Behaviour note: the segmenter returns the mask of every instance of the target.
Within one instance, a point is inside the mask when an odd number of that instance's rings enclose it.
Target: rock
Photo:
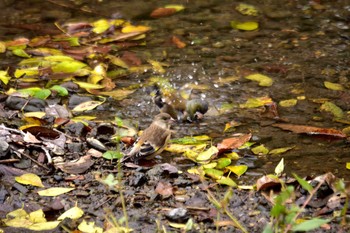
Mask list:
[[[188,212],[187,209],[183,208],[174,208],[176,209],[172,209],[166,213],[166,216],[170,221],[183,223],[187,221],[189,218]]]

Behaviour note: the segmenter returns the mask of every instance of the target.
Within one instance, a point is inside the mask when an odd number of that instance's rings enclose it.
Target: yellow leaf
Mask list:
[[[4,42],[0,41],[0,53],[4,53],[6,50],[6,46]]]
[[[31,212],[30,214],[29,212],[29,220],[33,223],[37,223],[46,222],[45,215],[43,211],[41,210],[43,209],[39,209],[39,210]]]
[[[328,102],[323,103],[320,108],[321,110],[332,113],[335,117],[340,118],[341,118],[345,115],[344,114],[341,108],[331,102],[326,101]]]
[[[232,160],[237,160],[241,157],[237,154],[239,153],[233,152],[225,154],[226,157]]]
[[[216,180],[217,183],[225,185],[232,187],[237,187],[236,181],[235,183],[230,177],[225,177],[223,176]]]
[[[344,90],[344,88],[341,84],[329,82],[328,81],[324,81],[324,86],[329,89],[333,90],[340,91]]]
[[[83,216],[84,212],[83,210],[76,206],[74,207],[73,207],[65,212],[60,216],[59,216],[57,220],[64,220],[65,218],[69,218],[75,220],[73,219],[78,219]]]
[[[122,33],[140,32],[145,32],[150,30],[150,27],[144,26],[137,26],[129,25],[124,27],[123,27],[121,31],[122,31]]]
[[[78,225],[78,229],[82,232],[87,233],[102,233],[103,231],[103,229],[101,227],[95,226],[95,222],[87,222],[84,220]]]
[[[346,169],[350,170],[350,162],[347,162],[346,165]]]
[[[40,178],[36,174],[28,173],[27,173],[20,176],[15,177],[15,180],[19,183],[27,185],[30,185],[38,187],[44,187]]]
[[[164,73],[165,73],[165,69],[162,67],[162,63],[159,62],[154,60],[148,60],[148,61],[152,66],[154,71],[161,74]]]
[[[210,158],[218,153],[218,151],[217,147],[213,146],[212,146],[207,150],[205,151],[200,153],[197,157],[196,160],[199,161],[203,162],[206,161],[210,160]]]
[[[8,74],[8,72],[6,71],[0,71],[0,79],[3,83],[7,85],[9,81],[11,78]]]
[[[238,105],[241,107],[239,108],[254,108],[263,106],[268,104],[272,104],[273,102],[271,98],[267,97],[260,97],[258,98],[249,98],[246,102],[246,103]]]
[[[166,8],[171,8],[176,10],[176,12],[182,11],[182,10],[186,8],[182,5],[174,4],[170,4],[163,7]]]
[[[269,153],[269,150],[262,144],[258,146],[257,146],[253,148],[252,147],[252,152],[257,155],[258,154],[260,154],[265,155]]]
[[[109,56],[105,57],[109,59],[111,63],[115,65],[123,68],[128,69],[129,67],[121,58],[111,55],[107,55]]]
[[[248,167],[247,165],[232,165],[225,167],[230,170],[230,171],[234,173],[239,177],[245,173],[247,171]]]
[[[72,111],[77,112],[81,112],[90,110],[94,109],[98,106],[104,103],[104,101],[86,101],[88,102],[84,102],[76,106],[72,109]]]
[[[258,29],[259,25],[258,23],[253,21],[243,22],[235,21],[231,21],[230,23],[232,28],[240,30],[249,31],[255,30]]]
[[[270,150],[269,154],[275,155],[277,154],[281,154],[286,152],[294,148],[296,146],[292,146],[290,147],[278,148],[271,150]]]
[[[99,92],[100,95],[108,96],[111,97],[116,100],[121,100],[127,97],[131,94],[135,92],[135,90],[123,89],[116,89],[116,90],[105,92]]]
[[[252,5],[247,4],[243,3],[239,3],[235,9],[240,13],[244,15],[257,16],[258,14],[258,10]]]
[[[47,189],[39,191],[38,190],[38,194],[41,196],[57,196],[71,191],[75,189],[73,188],[68,188],[58,187],[55,187]]]
[[[52,230],[58,227],[58,225],[62,222],[60,221],[47,221],[49,222],[36,223],[31,225],[26,228],[33,231],[47,231]]]
[[[246,79],[254,81],[259,82],[259,86],[263,86],[267,87],[272,85],[273,84],[273,80],[269,77],[258,73],[256,74],[252,74],[245,77]]]
[[[102,85],[97,84],[93,84],[85,82],[73,81],[75,83],[81,87],[81,88],[88,89],[101,89],[105,87]]]
[[[289,99],[287,100],[283,100],[279,102],[279,105],[283,107],[292,107],[296,105],[298,100],[296,99]]]
[[[25,117],[31,117],[42,118],[47,114],[44,112],[27,112],[22,115]]]
[[[18,78],[19,78],[25,75],[26,76],[32,76],[37,75],[39,74],[38,67],[31,67],[33,68],[21,69],[16,69],[15,73],[14,74],[15,77]]]
[[[104,32],[109,29],[111,25],[109,21],[105,19],[101,19],[92,23],[93,28],[92,31],[97,34],[100,34]]]

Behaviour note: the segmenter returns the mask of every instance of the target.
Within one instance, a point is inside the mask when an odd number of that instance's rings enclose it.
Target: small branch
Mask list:
[[[33,162],[39,166],[49,171],[51,170],[46,166],[40,163],[34,159],[32,158],[28,155],[18,150],[17,150],[11,146],[12,150],[31,160]]]

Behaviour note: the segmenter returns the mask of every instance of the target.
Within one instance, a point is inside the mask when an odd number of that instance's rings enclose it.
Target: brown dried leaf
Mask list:
[[[153,10],[151,14],[150,13],[150,17],[154,18],[158,18],[170,16],[177,12],[178,11],[174,8],[158,8],[154,10]]]
[[[84,172],[88,169],[93,165],[94,161],[91,160],[91,156],[90,155],[86,155],[86,156],[81,157],[77,160],[70,161],[61,163],[54,164],[56,167],[67,173],[72,174],[79,174]]]
[[[303,133],[313,135],[323,135],[335,137],[340,138],[346,138],[346,134],[339,130],[331,128],[321,128],[312,126],[302,125],[295,125],[291,124],[277,123],[278,124],[273,124],[272,126],[280,128],[284,130],[288,130],[293,132],[296,133]]]
[[[229,138],[225,139],[220,143],[218,143],[217,147],[219,151],[219,153],[237,148],[241,146],[248,141],[249,141],[252,135],[250,133],[248,134],[244,134],[237,137]]]
[[[169,183],[164,182],[160,181],[157,185],[156,190],[155,188],[155,192],[161,195],[163,199],[170,197],[172,194],[173,196],[173,188],[171,184]]]
[[[176,45],[177,48],[182,48],[186,47],[186,43],[185,43],[178,38],[179,37],[173,36],[172,39],[172,43]]]
[[[271,176],[265,175],[257,180],[256,184],[257,188],[257,191],[264,190],[272,188],[279,187],[281,186],[281,183],[277,176]]]

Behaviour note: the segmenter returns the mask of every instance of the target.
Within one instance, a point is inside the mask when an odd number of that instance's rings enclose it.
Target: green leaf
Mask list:
[[[259,24],[257,22],[251,21],[243,22],[235,21],[231,21],[230,24],[232,28],[240,30],[249,31],[255,30],[259,28]]]
[[[280,176],[282,173],[284,169],[284,158],[282,158],[279,163],[276,167],[275,170],[275,174],[276,172],[277,176]]]
[[[290,147],[276,148],[277,149],[270,150],[268,154],[275,155],[284,153],[294,148],[296,146],[292,146]]]
[[[314,218],[310,220],[307,220],[297,225],[293,226],[292,231],[296,232],[297,231],[310,231],[314,229],[318,228],[324,224],[328,223],[331,220],[324,219]]]
[[[51,87],[50,90],[54,90],[55,91],[61,96],[67,96],[68,94],[68,90],[66,88],[59,85],[55,85]]]
[[[117,151],[107,151],[103,154],[103,158],[111,160],[115,159],[119,159],[123,157],[124,156],[121,152]]]
[[[225,185],[232,187],[237,187],[237,185],[231,178],[222,176],[223,177],[221,177],[215,181],[217,182],[217,183]]]
[[[73,73],[81,69],[82,68],[88,66],[84,63],[79,61],[63,61],[56,64],[51,67],[53,72],[56,73]]]
[[[272,99],[268,97],[261,97],[257,98],[249,98],[246,102],[246,103],[238,105],[241,107],[239,108],[254,108],[264,106],[264,105],[273,103]]]
[[[210,177],[217,180],[218,179],[220,179],[223,175],[224,174],[223,171],[211,168],[206,168],[208,169],[204,169],[205,174]]]
[[[250,150],[255,154],[258,155],[260,154],[261,155],[266,155],[270,152],[269,151],[263,144],[260,145],[255,147]]]
[[[258,73],[256,74],[252,74],[245,77],[246,79],[258,82],[259,84],[259,86],[263,86],[267,87],[272,85],[273,84],[273,80],[269,77]]]
[[[248,167],[247,165],[236,165],[234,166],[227,166],[226,168],[230,170],[230,171],[234,173],[239,177],[245,173],[247,171]]]
[[[292,174],[296,179],[301,186],[311,194],[312,190],[313,190],[313,187],[305,180],[299,177],[297,174],[293,173]]]
[[[16,55],[17,56],[27,58],[32,57],[26,53],[24,49],[19,49],[21,48],[12,50],[12,53]]]
[[[202,143],[205,141],[211,140],[211,138],[209,136],[205,135],[198,135],[200,136],[195,136],[191,137],[187,136],[182,138],[176,138],[171,140],[171,143],[173,143],[187,145],[201,144]]]
[[[227,158],[221,158],[219,159],[218,159],[216,168],[218,169],[222,169],[226,167],[231,164],[231,159]]]
[[[37,98],[42,99],[46,99],[49,95],[50,97],[51,91],[47,89],[42,89],[37,87],[33,87],[31,88],[27,88],[18,90],[18,92],[23,94],[31,96]]]
[[[0,79],[3,83],[7,85],[9,81],[11,78],[8,74],[8,72],[6,71],[1,71],[0,69]]]
[[[328,89],[333,90],[340,91],[344,90],[344,88],[341,84],[329,82],[328,81],[324,81],[324,86]]]
[[[328,102],[323,103],[320,108],[321,110],[332,113],[335,117],[340,118],[341,118],[345,115],[344,114],[341,108],[331,102],[326,101]]]

